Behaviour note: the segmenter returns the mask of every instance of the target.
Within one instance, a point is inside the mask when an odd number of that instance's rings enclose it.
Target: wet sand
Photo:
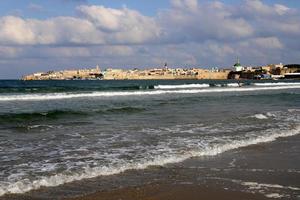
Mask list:
[[[81,197],[69,199],[70,200],[192,200],[207,199],[212,200],[216,199],[229,200],[265,200],[269,198],[259,194],[254,194],[237,191],[229,191],[224,189],[218,188],[209,187],[193,185],[176,185],[156,184],[147,185],[138,187],[125,188],[109,191],[99,192],[97,193]]]
[[[67,198],[67,200],[168,200],[192,200],[196,199],[223,200],[243,200],[276,199],[289,199],[300,198],[299,180],[300,176],[299,171],[300,166],[297,157],[300,150],[298,146],[299,136],[288,138],[283,138],[271,143],[264,143],[234,150],[215,157],[192,158],[184,162],[162,167],[149,169],[139,173],[129,172],[129,177],[125,172],[124,176],[130,179],[132,175],[136,178],[146,176],[150,178],[147,183],[134,186],[123,186],[110,190],[105,190],[75,198]],[[298,189],[289,191],[288,187],[284,188],[275,188],[280,186],[293,186]],[[159,181],[154,182],[150,179]],[[155,177],[151,177],[154,173]]]

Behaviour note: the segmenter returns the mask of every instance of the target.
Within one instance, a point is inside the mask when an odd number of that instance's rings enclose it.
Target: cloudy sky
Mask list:
[[[41,71],[88,67],[93,67],[98,64],[102,68],[114,67],[119,68],[147,68],[155,66],[162,66],[166,62],[171,66],[202,67],[230,67],[238,55],[241,59],[242,64],[251,65],[258,65],[272,63],[300,63],[300,1],[296,0],[197,0],[100,0],[0,0],[0,79],[20,78],[23,74]]]

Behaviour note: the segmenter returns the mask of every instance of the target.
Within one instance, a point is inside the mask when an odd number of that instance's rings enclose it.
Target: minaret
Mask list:
[[[240,60],[238,56],[237,57],[237,64],[241,65],[240,64]]]
[[[237,62],[233,65],[235,66],[233,66],[236,72],[241,71],[243,71],[243,68],[241,64],[240,65],[240,60],[238,56],[237,58]]]

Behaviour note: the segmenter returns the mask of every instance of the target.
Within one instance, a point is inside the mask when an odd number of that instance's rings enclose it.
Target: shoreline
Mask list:
[[[192,200],[196,199],[249,200],[288,199],[300,198],[300,186],[297,181],[300,177],[299,172],[299,165],[295,166],[294,172],[290,172],[291,166],[299,162],[294,163],[289,159],[287,159],[285,154],[290,154],[291,150],[285,148],[291,144],[291,149],[295,148],[300,138],[298,134],[287,138],[281,138],[272,142],[255,144],[228,151],[216,156],[207,156],[190,158],[180,163],[169,164],[164,167],[151,167],[147,169],[138,171],[131,170],[120,175],[129,178],[143,176],[147,177],[149,172],[155,175],[141,181],[130,186],[122,184],[115,188],[111,189],[102,189],[90,194],[80,195],[76,197],[64,198],[66,200],[142,200]],[[289,189],[295,187],[289,193],[283,194],[277,189],[282,188]],[[138,182],[141,180],[133,178]],[[264,162],[269,159],[269,163]],[[294,155],[296,159],[297,153]],[[277,162],[277,166],[273,165]]]
[[[194,157],[180,163],[169,164],[163,167],[155,166],[151,166],[143,170],[128,170],[122,173],[114,175],[98,177],[74,182],[55,187],[45,187],[22,194],[10,194],[0,197],[0,199],[11,200],[25,200],[29,199],[44,200],[53,199],[74,200],[170,200],[218,199],[231,200],[256,200],[279,199],[283,197],[286,199],[294,199],[299,197],[300,193],[300,186],[298,182],[300,174],[299,162],[295,162],[298,150],[294,150],[300,139],[300,134],[286,138],[281,138],[270,143],[261,143],[235,149],[216,156],[212,156]],[[290,155],[289,159],[286,155]]]

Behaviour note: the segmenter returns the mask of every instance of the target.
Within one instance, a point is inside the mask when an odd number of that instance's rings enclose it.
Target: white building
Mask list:
[[[233,66],[235,72],[239,72],[244,70],[244,68],[240,63],[239,57],[238,59],[237,57],[237,61]]]

